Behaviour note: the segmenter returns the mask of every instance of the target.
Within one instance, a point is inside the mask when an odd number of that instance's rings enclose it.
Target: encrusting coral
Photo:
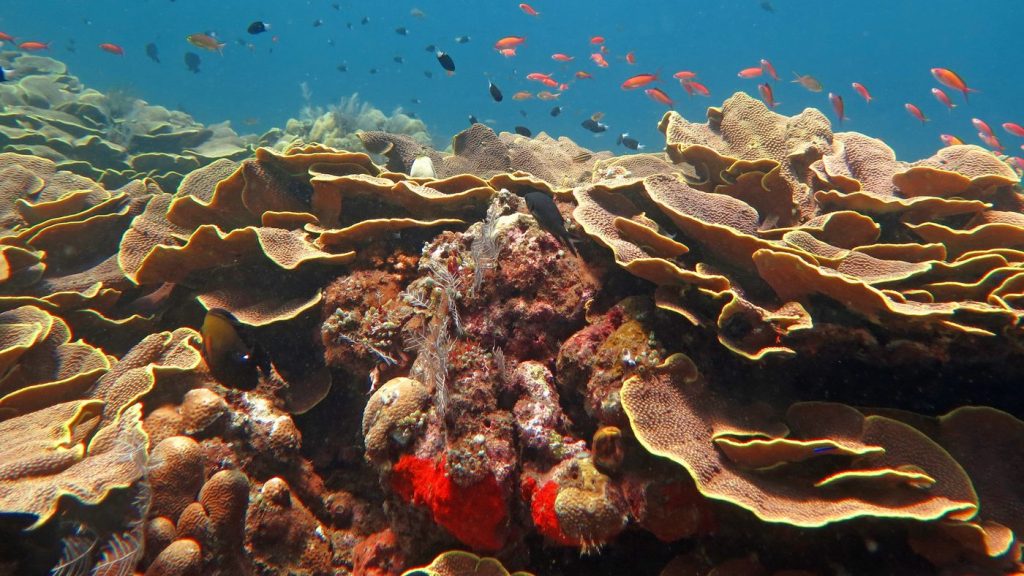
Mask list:
[[[451,152],[434,150],[410,118],[400,135],[377,123],[355,136],[347,118],[369,113],[354,100],[274,137],[274,145],[241,154],[209,155],[177,176],[165,166],[120,175],[29,147],[0,156],[0,433],[0,536],[14,543],[0,551],[0,563],[25,572],[81,573],[124,565],[144,574],[509,574],[503,565],[545,573],[832,573],[945,573],[953,569],[995,574],[1020,572],[1022,405],[1015,396],[981,407],[1011,380],[1022,355],[1024,224],[1018,178],[999,158],[976,146],[952,146],[914,164],[900,161],[882,141],[833,128],[818,110],[785,117],[739,93],[695,124],[670,111],[661,122],[667,152],[619,157],[583,149],[566,139],[499,134],[480,123],[455,136]],[[19,55],[13,65],[41,70],[22,79],[27,100],[10,103],[57,122],[41,99],[66,72],[45,59]],[[86,115],[89,93],[72,91],[67,105]],[[425,156],[432,171],[408,173]]]

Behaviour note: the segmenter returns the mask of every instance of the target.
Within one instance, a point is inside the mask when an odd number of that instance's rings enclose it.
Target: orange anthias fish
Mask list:
[[[593,77],[590,73],[583,71],[577,71],[574,76],[578,79],[589,79]]]
[[[761,67],[774,81],[779,81],[779,77],[774,67],[769,60],[765,59],[761,59],[760,62]]]
[[[499,50],[511,48],[515,48],[527,41],[525,37],[510,36],[508,37],[504,37],[495,42],[494,49]]]
[[[962,145],[965,143],[962,140],[955,136],[947,134],[941,134],[940,139],[945,146]]]
[[[498,50],[498,53],[507,58],[515,57],[517,53],[516,48],[505,48]]]
[[[537,93],[537,98],[543,101],[549,101],[554,100],[559,98],[561,94],[559,93],[553,93],[549,91],[542,91]]]
[[[551,74],[539,73],[533,72],[535,73],[530,73],[526,75],[526,79],[536,81],[540,81],[546,79],[550,79]]]
[[[598,53],[592,53],[589,58],[599,67],[606,68],[608,67],[608,63],[605,59],[602,54]]]
[[[520,3],[519,7],[522,11],[528,15],[533,16],[538,16],[541,14],[528,4],[524,3]]]
[[[197,47],[216,52],[222,53],[225,43],[219,41],[211,35],[203,33],[197,33],[186,36],[186,40],[191,44]]]
[[[26,51],[39,51],[49,49],[49,43],[40,42],[36,41],[26,41],[19,44],[19,48]]]
[[[568,62],[574,60],[574,57],[561,53],[556,53],[551,56],[552,60],[563,62]]]
[[[515,100],[522,100],[531,99],[533,96],[531,92],[525,91],[520,91],[513,94],[512,98]]]
[[[690,80],[696,77],[698,73],[686,70],[682,70],[673,74],[673,78],[679,79],[680,81]]]
[[[817,79],[810,75],[801,75],[794,72],[795,78],[792,82],[794,83],[798,83],[806,89],[812,92],[821,92],[823,88],[821,84]]]
[[[851,85],[854,90],[864,99],[866,103],[870,103],[873,99],[869,92],[865,86],[857,82],[853,82]]]
[[[964,80],[957,74],[951,70],[942,68],[932,68],[931,73],[938,82],[948,87],[962,92],[966,101],[968,101],[968,92],[979,92],[976,90],[968,87]]]
[[[639,74],[631,77],[622,83],[621,88],[625,90],[630,90],[649,85],[649,84],[658,80],[657,74],[652,74],[647,73],[643,74]]]
[[[0,41],[10,42],[14,43],[15,39],[12,35],[9,34],[4,32],[0,32]]]
[[[830,92],[828,96],[829,100],[833,107],[836,113],[838,118],[838,122],[841,123],[846,119],[844,112],[844,104],[843,100],[841,96]]]
[[[740,70],[737,77],[746,79],[759,77],[763,73],[763,69],[759,66],[757,67],[751,67]]]
[[[911,103],[906,103],[905,108],[911,115],[923,123],[930,121],[919,108],[915,105]]]
[[[939,88],[932,88],[931,92],[939,102],[946,106],[950,111],[957,106],[951,102],[951,101],[947,94]]]
[[[673,100],[663,91],[657,88],[649,88],[644,91],[644,93],[653,100],[672,108],[674,104]]]
[[[124,54],[124,49],[120,46],[116,44],[110,43],[103,43],[99,44],[99,48],[109,53],[121,56],[125,55]]]
[[[626,54],[625,59],[629,65],[634,65],[636,64],[636,60],[635,53],[631,51]]]
[[[605,38],[601,36],[594,36],[590,38],[590,43],[596,45],[604,44],[605,40]]]
[[[1021,125],[1014,123],[1008,122],[1002,124],[1003,129],[1008,133],[1015,136],[1020,137],[1024,137],[1024,129]]]
[[[775,101],[772,88],[767,82],[759,84],[758,86],[760,94],[762,98],[766,105],[770,108],[774,109],[779,103]]]

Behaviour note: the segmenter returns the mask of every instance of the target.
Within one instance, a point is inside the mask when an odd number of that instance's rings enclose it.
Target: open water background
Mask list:
[[[983,118],[995,129],[1010,154],[1021,154],[1021,139],[1006,134],[997,126],[1008,121],[1024,124],[1024,76],[1021,69],[1023,4],[1017,0],[849,1],[771,0],[771,13],[758,0],[688,1],[538,0],[532,4],[542,15],[529,17],[510,0],[359,1],[57,0],[5,0],[0,11],[0,29],[22,40],[51,41],[49,55],[65,61],[86,84],[100,90],[120,89],[150,102],[187,111],[208,124],[229,119],[238,132],[261,132],[297,116],[305,103],[300,83],[308,85],[311,105],[326,106],[353,92],[388,113],[399,107],[424,119],[437,145],[444,147],[451,135],[465,127],[469,113],[503,131],[518,125],[570,138],[594,149],[615,149],[615,137],[626,131],[655,151],[663,142],[655,127],[666,107],[647,99],[642,90],[624,91],[618,86],[633,73],[661,72],[660,86],[676,100],[676,108],[689,119],[702,120],[707,107],[742,89],[756,96],[759,79],[738,79],[737,71],[769,58],[783,79],[774,83],[779,113],[790,115],[812,105],[834,117],[826,95],[831,90],[843,96],[849,118],[842,128],[885,139],[906,161],[929,155],[941,145],[938,135],[945,132],[980,145],[970,118]],[[578,69],[591,72],[594,79],[575,81],[561,97],[562,116],[551,118],[552,102],[511,100],[514,91],[546,89],[523,78],[530,72],[554,73],[559,81],[568,81]],[[958,108],[950,112],[931,96],[931,67],[949,67],[980,91],[964,106],[962,95],[947,89]],[[681,69],[695,70],[712,92],[711,98],[689,98],[670,74]],[[211,31],[227,44],[222,55],[188,45],[185,35]],[[605,36],[610,67],[600,70],[589,60],[591,35]],[[511,35],[527,37],[515,58],[503,58],[492,48],[496,39]],[[579,126],[594,112],[604,112],[609,131],[596,137]],[[824,85],[823,93],[810,93],[791,81],[793,71],[816,76]],[[456,62],[456,75],[447,78],[427,44],[449,52]],[[904,102],[914,102],[933,120],[923,126],[904,111]],[[187,50],[201,54],[201,73],[187,72],[182,58]],[[866,105],[849,86],[855,80],[868,86],[876,101]],[[254,19],[271,23],[270,32],[252,37],[245,30]],[[122,58],[97,49],[99,42],[116,42],[127,51]],[[493,103],[486,87],[489,77],[504,91],[505,101]],[[159,47],[160,65],[148,59],[143,48],[151,41]],[[577,60],[563,65],[549,59],[554,51],[574,55]],[[636,66],[623,61],[629,50],[636,54]],[[465,45],[453,41],[459,34],[472,37]],[[407,27],[408,35],[395,34],[396,27]],[[415,8],[425,13],[421,19],[409,13]]]

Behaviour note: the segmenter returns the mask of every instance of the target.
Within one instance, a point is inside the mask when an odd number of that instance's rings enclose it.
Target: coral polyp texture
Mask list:
[[[837,132],[817,109],[785,117],[740,93],[696,123],[670,111],[661,122],[666,151],[617,157],[543,134],[531,138],[474,125],[454,137],[450,151],[432,149],[421,123],[405,116],[378,117],[354,98],[331,110],[313,110],[252,150],[160,139],[162,160],[107,146],[132,172],[55,143],[104,129],[110,102],[78,86],[55,61],[31,56],[4,56],[23,76],[7,105],[40,120],[37,128],[0,128],[6,151],[0,158],[0,448],[0,573],[466,575],[587,574],[1017,574],[1024,515],[1024,405],[1013,391],[1024,356],[1024,208],[1018,176],[998,157],[976,146],[951,146],[917,162],[901,162],[884,142],[859,133]]]

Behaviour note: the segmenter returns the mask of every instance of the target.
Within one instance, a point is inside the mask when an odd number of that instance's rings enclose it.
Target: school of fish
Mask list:
[[[670,109],[675,106],[676,101],[660,72],[636,72],[630,69],[643,60],[633,49],[621,55],[613,54],[606,35],[592,35],[587,44],[550,54],[550,60],[563,66],[563,74],[533,71],[520,74],[524,86],[512,93],[511,101],[536,100],[550,101],[558,100],[577,83],[593,78],[593,74],[606,69],[622,77],[621,90],[641,92],[649,99]],[[969,94],[981,92],[971,85],[957,72],[949,68],[935,67],[929,70],[937,85],[931,89],[931,95],[951,112],[969,104]],[[758,63],[739,68],[737,78],[757,81],[756,92],[768,107],[773,109],[780,105],[775,93],[780,78],[770,59],[762,58]],[[679,89],[689,97],[710,97],[711,89],[699,79],[696,70],[684,69],[670,74],[679,84]],[[211,31],[197,31],[183,38],[183,42],[202,51],[223,54],[227,44]],[[0,30],[0,47],[13,47],[26,52],[45,52],[52,49],[50,41],[22,38]],[[526,36],[510,35],[495,39],[493,49],[500,57],[515,58],[529,47]],[[995,132],[982,119],[972,118],[970,122],[982,142],[995,153],[1005,154],[1006,148]],[[844,98],[838,89],[834,88],[826,93],[836,122],[841,124],[848,120]],[[430,44],[425,49],[436,56],[438,64],[447,75],[456,74],[456,63],[452,54]],[[811,74],[794,73],[792,82],[812,93],[824,92],[823,84]],[[892,103],[876,102],[865,84],[853,80],[849,86],[865,104],[888,107]],[[251,36],[267,33],[273,26],[268,22],[257,20],[238,26]],[[608,126],[599,122],[601,113],[597,112],[582,122],[582,127],[596,134],[606,131]],[[930,120],[916,103],[908,101],[902,105],[911,118],[925,125]],[[128,51],[119,43],[109,41],[98,44],[98,49],[114,56],[125,57]],[[193,73],[200,73],[201,58],[198,53],[190,51],[184,53],[184,65]],[[1001,122],[1004,133],[1014,138],[1024,138],[1024,129],[1018,122]],[[539,19],[544,12],[527,3],[520,3],[513,7],[530,19]],[[485,84],[493,101],[502,102],[505,97],[489,74]],[[160,63],[158,47],[152,42],[145,46],[145,53],[154,63]],[[964,142],[961,138],[950,134],[939,134],[940,141],[946,146]],[[422,10],[413,7],[409,15],[421,20],[428,15]],[[961,93],[964,104],[956,104],[946,90]],[[402,26],[393,29],[399,36],[409,36],[410,28]],[[251,50],[255,49],[254,42],[239,39],[237,43]],[[453,39],[458,44],[470,43],[472,37],[465,35]],[[1024,166],[1024,160],[1011,155],[1010,162],[1016,166]],[[11,79],[10,71],[0,70],[0,82]],[[544,88],[537,90],[526,89],[530,82],[540,83]],[[768,2],[760,6],[770,14],[776,11]],[[514,131],[521,134],[530,133],[528,128],[518,125]],[[622,133],[616,143],[635,141]],[[551,111],[551,116],[559,115],[565,106],[558,106]],[[325,20],[318,18],[312,24],[313,28],[322,26]],[[349,70],[345,62],[336,67],[341,73]],[[392,60],[401,65],[405,58],[397,54]],[[366,26],[370,21],[369,16],[364,16],[359,23]],[[425,69],[424,75],[430,79],[434,73]],[[334,2],[331,7],[340,11],[340,3]],[[270,41],[276,44],[280,39],[275,34]],[[347,22],[347,28],[352,29],[355,23]],[[369,73],[376,74],[377,68],[371,68]]]

